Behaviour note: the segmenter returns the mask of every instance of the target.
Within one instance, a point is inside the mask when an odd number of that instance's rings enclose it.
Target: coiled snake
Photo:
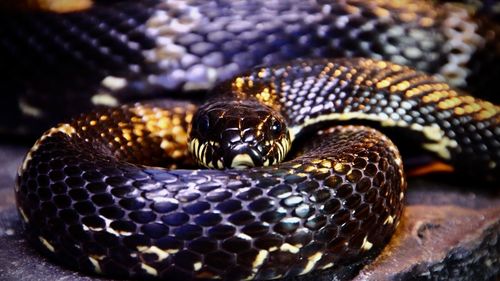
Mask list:
[[[350,262],[382,247],[393,232],[401,215],[406,184],[399,152],[389,139],[376,130],[361,126],[321,127],[334,121],[366,120],[381,127],[394,127],[416,140],[420,147],[454,166],[456,170],[488,178],[495,178],[499,171],[500,151],[499,106],[459,93],[444,82],[405,66],[377,59],[347,58],[302,60],[258,68],[218,85],[211,100],[202,106],[180,101],[158,101],[93,111],[50,129],[37,141],[19,169],[16,192],[19,211],[25,223],[28,238],[50,255],[66,264],[83,271],[122,277],[257,279],[270,279],[297,275]],[[371,15],[386,17],[391,8],[405,10],[402,6],[381,2],[378,10],[364,2],[341,3],[322,6],[322,11],[333,15],[341,9],[353,14],[359,9]],[[404,28],[415,24],[425,30],[434,21],[420,14],[434,13],[427,8],[408,7],[408,16],[416,17],[405,22]],[[284,158],[294,140],[303,138],[317,127],[316,138],[295,149],[295,158]],[[230,167],[239,169],[217,170],[178,170],[173,168],[194,165],[188,151],[204,166],[219,168]],[[107,77],[107,84],[122,89],[132,80]],[[348,46],[334,46],[346,51]]]

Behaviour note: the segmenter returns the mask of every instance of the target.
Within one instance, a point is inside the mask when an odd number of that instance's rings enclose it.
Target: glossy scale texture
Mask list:
[[[172,279],[205,278],[241,279],[245,278],[268,279],[301,274],[350,262],[381,248],[393,232],[401,215],[406,184],[398,151],[388,138],[371,128],[346,126],[321,131],[300,150],[298,157],[275,166],[238,170],[168,170],[151,166],[166,162],[168,167],[179,161],[189,164],[186,145],[188,126],[196,107],[189,103],[165,102],[158,104],[140,104],[87,114],[52,129],[41,137],[26,157],[17,179],[16,198],[30,240],[49,255],[68,265],[83,271],[123,277],[156,277]],[[256,100],[280,110],[295,137],[323,122],[356,119],[372,121],[422,135],[425,148],[460,168],[466,166],[483,175],[498,175],[498,159],[499,131],[499,108],[493,104],[456,93],[446,84],[401,65],[366,59],[297,61],[289,64],[255,69],[252,73],[234,79],[218,88],[227,97]],[[167,158],[143,157],[137,152],[155,152]],[[466,138],[477,140],[478,148],[465,142]]]
[[[21,134],[37,134],[60,122],[97,106],[115,106],[128,102],[175,95],[185,97],[187,92],[210,89],[219,82],[230,78],[260,64],[270,65],[301,57],[363,57],[387,60],[411,66],[428,73],[439,74],[454,86],[468,87],[476,93],[498,101],[495,85],[500,71],[499,26],[478,14],[470,13],[466,8],[449,5],[434,5],[426,1],[398,1],[380,0],[374,1],[276,0],[210,1],[188,0],[104,1],[96,0],[90,9],[71,13],[52,13],[45,11],[0,9],[0,92],[10,93],[4,97],[5,110],[0,111],[0,131]]]
[[[407,134],[415,149],[418,147],[453,165],[459,171],[471,175],[486,178],[496,179],[500,170],[500,107],[490,102],[472,97],[461,92],[431,76],[404,66],[389,62],[358,58],[360,59],[331,59],[301,60],[269,67],[256,68],[250,74],[244,75],[220,86],[214,93],[224,96],[233,96],[237,99],[252,98],[278,110],[287,121],[293,139],[311,126],[324,122],[340,122],[360,120],[373,123],[381,129],[388,128],[396,128],[403,135]]]

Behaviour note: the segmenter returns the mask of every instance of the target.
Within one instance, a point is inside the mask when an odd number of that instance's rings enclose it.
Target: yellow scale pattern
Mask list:
[[[191,164],[192,161],[187,149],[189,124],[196,107],[189,103],[182,103],[182,105],[170,107],[163,107],[145,104],[138,104],[134,106],[123,106],[118,109],[110,109],[103,112],[99,112],[78,118],[70,124],[81,138],[98,143],[107,143],[109,150],[117,157],[126,161],[156,166],[160,165],[170,168],[176,168],[178,164]],[[122,121],[118,123],[114,120],[131,120],[128,122]],[[101,139],[94,139],[98,135]]]

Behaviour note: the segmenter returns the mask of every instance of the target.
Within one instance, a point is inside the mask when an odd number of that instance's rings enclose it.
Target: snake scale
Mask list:
[[[394,128],[414,141],[414,146],[454,166],[455,170],[479,179],[497,179],[500,157],[499,106],[454,90],[453,86],[490,91],[494,74],[484,74],[495,68],[497,35],[486,20],[475,19],[462,9],[421,3],[378,1],[150,1],[97,1],[85,11],[59,14],[45,11],[10,11],[1,19],[3,28],[2,59],[11,71],[1,70],[9,79],[6,88],[17,90],[20,120],[31,117],[46,125],[94,106],[112,106],[80,115],[45,132],[27,155],[17,174],[16,197],[28,239],[50,257],[79,270],[126,278],[206,279],[271,279],[293,276],[346,264],[381,249],[394,232],[402,212],[406,183],[399,151],[391,140],[376,130],[358,125],[344,125],[348,120],[364,121],[381,128]],[[178,91],[211,90],[210,101],[204,105],[185,101],[163,100],[117,106],[128,100],[153,98]],[[240,168],[223,170],[184,169],[198,164],[214,168]],[[46,103],[49,91],[60,95]],[[79,108],[61,107],[70,101]],[[285,156],[293,143],[292,156]],[[323,60],[317,57],[347,57]],[[484,83],[473,82],[485,75]],[[256,64],[266,65],[246,71]],[[22,127],[20,133],[34,128]],[[299,56],[307,59],[288,61]],[[35,29],[35,36],[25,36]]]
[[[91,8],[83,11],[63,14],[35,11],[11,11],[0,8],[0,90],[10,94],[4,96],[4,110],[0,111],[0,131],[39,134],[48,128],[81,112],[85,112],[97,106],[112,106],[133,101],[171,96],[194,91],[210,89],[216,84],[260,64],[270,65],[299,57],[363,57],[386,60],[415,67],[422,71],[445,77],[453,86],[464,87],[497,103],[499,99],[495,92],[500,70],[499,26],[488,18],[451,5],[435,5],[422,1],[326,1],[306,0],[269,1],[259,0],[222,1],[164,0],[127,1],[107,1],[97,0]]]

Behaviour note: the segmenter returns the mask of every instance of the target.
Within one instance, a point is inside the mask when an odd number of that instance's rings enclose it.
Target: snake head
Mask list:
[[[269,107],[256,101],[248,100],[230,100],[209,102],[198,109],[193,118],[188,147],[191,153],[199,163],[206,167],[219,169],[230,168],[235,168],[239,169],[248,167],[272,165],[281,162],[290,148],[291,144],[290,136],[284,119],[280,114]]]

